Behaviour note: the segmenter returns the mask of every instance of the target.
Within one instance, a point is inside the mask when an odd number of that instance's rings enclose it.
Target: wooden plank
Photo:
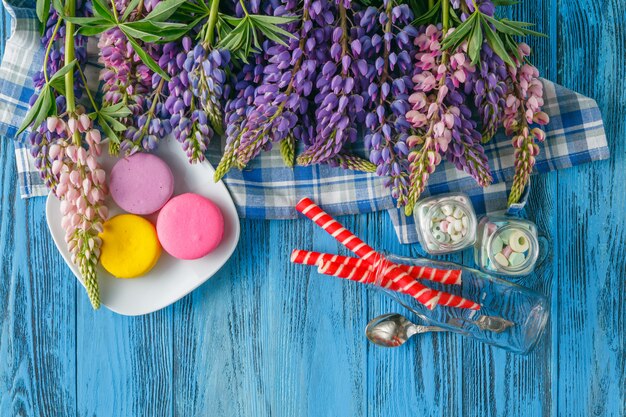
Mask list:
[[[11,416],[15,415],[62,416],[75,414],[75,329],[74,294],[76,285],[74,279],[63,279],[63,262],[47,233],[44,211],[44,199],[24,201],[19,197],[12,141],[1,138],[0,143],[0,170],[1,201],[0,232],[1,276],[4,282],[0,286],[0,415]]]
[[[146,316],[132,317],[120,316],[104,308],[94,312],[81,287],[77,300],[77,318],[76,322],[77,344],[76,372],[77,392],[76,414],[82,416],[89,416],[99,414],[115,416],[172,416],[172,306]]]
[[[242,220],[242,238],[233,257],[221,272],[176,307],[176,316],[184,316],[186,320],[175,320],[175,333],[188,336],[174,340],[175,415],[205,415],[209,409],[224,415],[274,415],[279,416],[302,415],[363,415],[362,393],[365,389],[362,371],[364,360],[359,313],[363,291],[358,286],[325,277],[320,277],[309,267],[289,264],[289,252],[296,247],[336,252],[337,244],[307,221],[269,222]]]
[[[622,21],[626,13],[626,4],[620,0],[598,2],[585,0],[566,1],[559,0],[558,64],[560,69],[558,82],[566,86],[596,99],[602,112],[612,155],[611,159],[573,168],[558,173],[558,196],[557,200],[559,228],[558,276],[565,285],[558,285],[558,314],[560,327],[557,341],[559,378],[555,389],[558,389],[557,415],[586,416],[592,415],[619,416],[626,413],[624,368],[625,310],[622,299],[625,292],[626,260],[626,186],[623,178],[626,167],[624,138],[626,134],[626,85],[623,58],[626,53],[626,33]]]

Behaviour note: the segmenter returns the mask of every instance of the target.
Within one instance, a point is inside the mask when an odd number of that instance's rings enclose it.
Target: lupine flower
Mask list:
[[[96,268],[100,254],[101,240],[98,235],[103,229],[103,224],[109,214],[104,202],[107,191],[105,172],[99,164],[97,158],[100,153],[101,136],[99,131],[93,128],[91,119],[79,109],[75,117],[70,116],[65,120],[54,116],[48,118],[45,124],[46,136],[55,141],[48,147],[48,157],[52,161],[50,172],[56,179],[55,195],[61,200],[62,227],[65,231],[65,238],[72,262],[78,266],[90,299],[94,308],[99,308],[99,298]],[[81,141],[87,144],[87,148],[76,145],[72,139],[77,135],[81,136]]]
[[[506,99],[506,106],[504,110],[504,125],[507,135],[513,135],[512,143],[515,148],[515,173],[509,199],[509,204],[517,202],[521,196],[528,181],[530,174],[535,163],[535,158],[539,152],[539,148],[536,142],[544,142],[546,133],[538,127],[531,128],[531,124],[544,125],[549,122],[549,116],[540,109],[543,104],[543,86],[538,77],[538,70],[530,64],[524,62],[524,58],[530,54],[530,48],[523,42],[517,47],[522,60],[518,63],[517,67],[508,66],[510,77],[509,87]]]
[[[451,53],[441,50],[442,30],[430,24],[417,38],[415,42],[419,50],[415,57],[417,74],[413,76],[414,92],[409,98],[412,108],[406,115],[407,119],[417,131],[416,135],[410,136],[407,142],[411,150],[409,154],[410,185],[406,208],[407,215],[411,213],[414,205],[422,192],[430,175],[441,160],[441,156],[445,156],[459,168],[473,176],[481,185],[486,186],[492,179],[483,149],[480,145],[480,135],[475,128],[475,123],[471,119],[471,111],[464,105],[465,99],[462,88],[475,70],[465,52],[463,45]]]
[[[488,44],[483,44],[480,56],[480,62],[477,69],[469,79],[465,87],[465,94],[474,93],[474,103],[478,112],[481,124],[482,136],[482,141],[487,142],[494,136],[497,130],[502,125],[503,111],[505,104],[505,95],[507,91],[506,81],[509,75],[506,66],[500,57],[495,54]]]
[[[279,142],[287,137],[290,132],[305,142],[309,129],[305,126],[298,126],[299,116],[306,114],[308,107],[307,97],[313,89],[312,79],[316,69],[315,48],[319,39],[324,39],[324,31],[317,21],[324,19],[328,3],[320,0],[304,0],[302,21],[298,30],[298,22],[288,25],[287,30],[293,33],[298,33],[298,38],[287,39],[287,46],[267,41],[263,45],[263,53],[268,63],[263,68],[262,80],[252,94],[249,86],[245,86],[247,98],[240,97],[237,101],[239,111],[231,112],[227,120],[233,123],[235,118],[242,116],[243,103],[252,97],[252,105],[245,106],[245,121],[227,130],[227,149],[215,173],[224,173],[234,165],[242,167],[263,150],[271,149],[273,143]],[[277,8],[275,14],[280,15],[291,15],[297,6],[297,1],[287,0],[281,7]]]
[[[414,85],[410,75],[413,71],[412,58],[415,54],[414,39],[418,32],[410,23],[413,19],[412,13],[407,5],[399,5],[391,0],[385,0],[381,11],[371,6],[355,16],[359,26],[353,29],[357,49],[361,49],[357,66],[364,82],[363,89],[367,112],[365,119],[365,125],[368,130],[364,138],[365,145],[370,151],[369,160],[377,166],[376,173],[380,176],[388,177],[385,185],[391,189],[392,196],[397,199],[398,206],[405,206],[407,197],[409,181],[408,164],[409,149],[406,142],[411,130],[411,126],[404,116],[410,108],[408,97]]]
[[[357,138],[356,124],[363,115],[364,98],[359,94],[355,78],[359,76],[357,65],[353,65],[353,50],[359,48],[358,44],[351,42],[347,21],[345,2],[339,0],[338,15],[332,34],[329,55],[330,59],[321,66],[316,81],[317,93],[314,100],[316,105],[315,118],[315,136],[308,147],[298,158],[298,164],[305,165],[326,162],[343,150],[346,143],[354,143]]]
[[[228,89],[226,73],[223,68],[227,68],[230,62],[230,56],[228,51],[220,50],[209,50],[209,47],[202,44],[197,44],[188,54],[184,66],[185,71],[187,71],[189,80],[191,86],[191,90],[209,118],[212,127],[215,132],[220,135],[224,133],[223,124],[223,115],[222,102],[228,95]]]
[[[171,42],[163,46],[164,55],[159,59],[159,64],[172,78],[166,83],[169,94],[164,103],[165,109],[171,116],[170,121],[175,138],[180,142],[191,163],[200,162],[205,159],[204,153],[213,136],[214,132],[209,123],[209,117],[198,101],[198,99],[193,93],[188,71],[191,67],[188,62],[189,53],[193,51],[191,39],[185,36],[181,41]],[[158,85],[162,79],[157,73],[153,75],[153,85]]]
[[[123,102],[131,110],[132,114],[121,121],[129,127],[124,131],[122,140],[118,147],[114,142],[110,142],[110,150],[114,153],[120,151],[125,155],[130,155],[141,150],[151,151],[156,149],[158,142],[172,130],[169,120],[169,116],[164,107],[163,103],[167,95],[166,86],[162,79],[153,85],[154,73],[140,59],[133,49],[128,39],[117,27],[104,32],[100,36],[98,44],[100,51],[99,60],[104,66],[99,77],[104,81],[102,88],[104,92],[102,106],[108,106]],[[130,18],[134,20],[145,17],[161,0],[150,0],[142,3],[141,7],[131,13]],[[144,43],[144,48],[156,60],[165,55],[162,45]],[[115,6],[119,13],[124,13],[128,5],[127,1],[116,1]]]

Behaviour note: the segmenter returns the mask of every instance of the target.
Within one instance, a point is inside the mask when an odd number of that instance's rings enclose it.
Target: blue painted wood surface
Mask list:
[[[536,177],[527,215],[552,237],[553,263],[523,283],[550,296],[553,315],[541,345],[528,357],[520,357],[450,334],[421,335],[401,349],[385,350],[367,344],[362,327],[372,316],[391,311],[407,312],[381,294],[353,284],[322,278],[309,269],[287,263],[287,254],[294,247],[345,253],[337,244],[306,221],[242,221],[241,241],[232,259],[213,279],[174,305],[151,315],[134,318],[118,316],[106,310],[92,311],[82,291],[56,251],[45,225],[43,199],[21,200],[18,194],[12,143],[0,142],[0,259],[0,416],[314,416],[625,416],[626,236],[626,74],[624,62],[626,55],[626,6],[622,0],[527,0],[515,7],[513,16],[534,22],[550,39],[534,39],[535,61],[544,76],[596,99],[602,111],[612,154],[612,159]],[[398,244],[386,212],[340,219],[377,248],[404,255],[419,256],[420,248]],[[448,257],[471,265],[470,252]],[[3,16],[0,36],[7,36],[7,22]]]

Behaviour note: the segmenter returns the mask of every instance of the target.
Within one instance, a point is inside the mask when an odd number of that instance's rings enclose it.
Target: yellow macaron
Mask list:
[[[155,266],[161,254],[161,248],[155,228],[149,221],[139,216],[130,214],[122,214],[114,217],[105,222],[103,226],[103,232],[99,235],[102,241],[100,261],[105,269],[114,276],[118,278],[134,278],[145,274]]]

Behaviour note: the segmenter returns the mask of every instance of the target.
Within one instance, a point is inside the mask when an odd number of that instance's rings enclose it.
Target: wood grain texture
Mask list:
[[[553,314],[540,346],[525,358],[448,333],[419,335],[401,349],[381,349],[367,343],[362,332],[366,322],[377,315],[392,311],[411,314],[377,290],[318,275],[313,268],[288,263],[288,254],[295,247],[346,254],[346,250],[308,221],[242,221],[241,241],[231,260],[211,280],[174,305],[156,313],[138,318],[121,317],[104,310],[95,313],[57,253],[44,223],[44,199],[21,200],[18,195],[12,143],[0,142],[0,257],[0,417],[9,416],[263,416],[374,416],[625,416],[625,344],[626,246],[626,115],[626,31],[623,26],[626,6],[622,0],[526,0],[512,9],[511,16],[534,23],[551,38],[531,40],[535,62],[544,76],[596,99],[603,113],[612,155],[611,159],[533,178],[533,190],[526,213],[551,239],[552,262],[520,283],[549,295]],[[420,246],[399,245],[386,212],[340,218],[343,223],[376,248],[405,256],[423,256]],[[471,251],[446,258],[472,265]]]

